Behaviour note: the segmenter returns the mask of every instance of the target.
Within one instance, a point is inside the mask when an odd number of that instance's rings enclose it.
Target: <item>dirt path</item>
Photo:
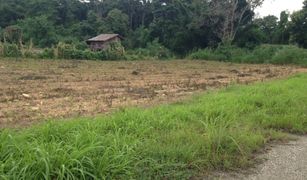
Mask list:
[[[303,180],[307,179],[307,136],[303,137],[298,137],[298,141],[293,141],[283,145],[277,145],[273,147],[267,154],[263,155],[264,160],[265,159],[264,163],[258,166],[254,171],[255,172],[248,175],[222,175],[215,179],[230,180],[240,179],[253,180]]]

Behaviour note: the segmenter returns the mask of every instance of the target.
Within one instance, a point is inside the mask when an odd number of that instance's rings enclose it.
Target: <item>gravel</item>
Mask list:
[[[271,150],[266,154],[262,155],[265,160],[264,162],[254,169],[249,170],[253,172],[238,174],[232,174],[222,173],[211,179],[231,180],[235,180],[239,179],[246,180],[307,180],[307,138],[305,135],[304,137],[297,137],[297,141],[292,141],[286,144],[278,145],[273,146]]]

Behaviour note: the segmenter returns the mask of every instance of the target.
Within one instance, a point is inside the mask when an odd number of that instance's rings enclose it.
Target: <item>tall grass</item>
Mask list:
[[[190,54],[187,58],[194,59],[216,60],[221,61],[227,61],[239,63],[261,63],[284,64],[293,64],[307,66],[307,50],[305,49],[299,48],[295,46],[285,45],[262,45],[251,50],[249,49],[244,49],[233,46],[221,46],[216,49],[207,49],[199,50]]]
[[[268,141],[286,138],[284,132],[293,133],[307,133],[307,75],[297,75],[285,80],[247,86],[233,86],[217,92],[210,92],[181,103],[160,106],[148,109],[133,108],[129,109],[122,109],[112,115],[81,119],[69,121],[44,123],[28,129],[20,130],[5,129],[0,131],[0,179],[159,179],[163,178],[170,179],[186,179],[204,172],[218,169],[222,170],[245,167],[252,163],[253,152],[260,150]]]

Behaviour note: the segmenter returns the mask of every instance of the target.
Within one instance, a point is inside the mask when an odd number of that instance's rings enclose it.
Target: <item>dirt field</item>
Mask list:
[[[54,118],[64,118],[78,116],[89,116],[101,113],[109,112],[113,109],[120,107],[134,105],[148,105],[176,100],[196,92],[219,87],[226,86],[231,83],[245,83],[286,76],[303,70],[295,67],[264,65],[242,65],[226,63],[199,61],[163,61],[111,62],[79,61],[42,61],[24,60],[20,61],[10,60],[0,60],[0,127],[24,126],[47,119]]]

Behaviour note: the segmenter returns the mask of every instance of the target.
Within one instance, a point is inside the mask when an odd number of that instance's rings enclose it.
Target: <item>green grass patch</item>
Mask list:
[[[0,179],[162,179],[185,179],[203,172],[214,170],[228,170],[248,166],[252,163],[253,154],[264,147],[267,142],[285,138],[284,133],[297,133],[302,134],[307,132],[307,74],[301,74],[288,79],[248,86],[234,86],[215,92],[211,92],[195,97],[189,101],[147,109],[134,108],[120,110],[112,115],[61,122],[51,122],[21,130],[6,129],[0,131]]]
[[[194,59],[201,59],[210,60],[225,61],[239,63],[250,63],[259,64],[263,63],[280,64],[292,64],[304,66],[307,66],[307,50],[296,46],[288,45],[262,45],[252,49],[245,49],[234,46],[221,46],[216,49],[205,49],[199,50],[190,54],[187,58]]]

